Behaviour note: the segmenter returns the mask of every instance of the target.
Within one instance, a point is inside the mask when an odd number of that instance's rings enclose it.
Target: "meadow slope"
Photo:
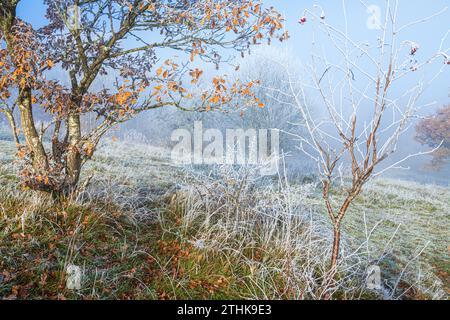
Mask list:
[[[313,182],[286,181],[282,178],[263,179],[250,169],[216,168],[187,168],[171,164],[164,149],[122,142],[107,141],[101,146],[92,162],[87,165],[83,174],[85,179],[92,176],[90,184],[73,199],[60,203],[18,187],[15,173],[14,148],[11,142],[0,140],[0,298],[105,299],[175,299],[179,298],[314,299],[323,298],[322,278],[327,267],[331,238],[331,229],[323,209],[318,185]],[[449,288],[450,188],[389,179],[377,179],[369,183],[344,220],[344,242],[336,287],[332,289],[332,297],[338,299],[448,299]],[[80,266],[84,272],[82,290],[72,291],[65,289],[66,268],[70,263]],[[380,265],[383,286],[382,290],[368,290],[365,283],[366,270],[369,265]],[[343,194],[336,191],[332,199],[338,202]]]

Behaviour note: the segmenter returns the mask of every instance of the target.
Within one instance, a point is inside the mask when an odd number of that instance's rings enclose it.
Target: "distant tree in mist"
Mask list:
[[[288,60],[295,64],[295,56],[290,52],[285,52],[278,47],[265,47],[256,49],[249,57],[235,61],[238,66],[232,66],[234,70],[233,75],[234,79],[247,82],[257,78],[259,83],[254,86],[252,91],[265,107],[260,108],[252,106],[245,107],[247,98],[236,98],[239,108],[228,108],[224,110],[212,110],[212,112],[187,112],[174,108],[159,109],[145,114],[127,123],[121,133],[125,139],[136,136],[138,142],[143,140],[138,136],[141,132],[146,138],[146,142],[166,146],[171,143],[170,135],[175,130],[181,128],[193,132],[195,121],[201,121],[205,129],[212,128],[221,130],[224,135],[227,129],[279,129],[279,142],[280,150],[284,155],[284,161],[290,175],[310,175],[312,163],[298,148],[294,133],[299,134],[298,124],[303,122],[295,107],[295,101],[282,93],[289,88],[288,78],[282,65]]]
[[[432,153],[433,159],[430,166],[435,169],[439,169],[446,164],[450,157],[450,105],[449,105],[438,110],[436,114],[429,118],[420,121],[416,127],[416,140],[425,145],[427,145],[433,148],[439,148]]]

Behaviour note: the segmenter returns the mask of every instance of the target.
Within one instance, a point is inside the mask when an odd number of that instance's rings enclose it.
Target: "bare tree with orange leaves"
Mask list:
[[[6,115],[11,127],[19,154],[26,164],[21,174],[23,183],[26,187],[51,193],[58,196],[67,195],[77,189],[83,164],[91,158],[99,141],[108,130],[143,111],[172,105],[185,110],[206,111],[226,105],[234,105],[238,98],[246,97],[250,104],[263,106],[252,90],[255,83],[230,82],[225,76],[214,77],[211,88],[200,91],[195,88],[204,71],[199,68],[198,61],[219,66],[227,61],[231,53],[247,54],[252,46],[276,38],[282,41],[288,37],[283,30],[283,18],[272,8],[263,8],[261,1],[214,1],[210,0],[196,1],[179,0],[173,1],[138,0],[46,0],[48,25],[38,30],[16,16],[16,10],[20,0],[1,0],[0,19],[0,110]],[[42,108],[51,118],[50,124],[38,128],[33,115],[33,108]],[[93,113],[96,117],[96,126],[89,130],[83,127],[81,117]],[[57,68],[66,76],[57,80],[49,79],[48,70]],[[93,89],[111,75],[115,77],[114,83],[99,89]],[[44,134],[51,135],[51,147],[46,146],[43,141]],[[195,94],[199,95],[200,105],[194,105]],[[20,123],[15,119],[16,109],[20,115]],[[162,59],[171,52],[173,59]],[[20,141],[20,130],[25,140]]]

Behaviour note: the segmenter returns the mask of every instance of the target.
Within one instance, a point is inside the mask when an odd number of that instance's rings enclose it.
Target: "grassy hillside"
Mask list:
[[[322,278],[327,267],[331,238],[330,227],[324,214],[319,191],[315,184],[287,183],[282,179],[275,179],[270,183],[264,181],[250,169],[215,168],[205,171],[171,165],[164,150],[146,146],[109,141],[101,147],[94,160],[85,168],[84,177],[93,176],[90,185],[75,198],[59,204],[32,192],[19,190],[15,176],[14,149],[11,142],[0,141],[0,298],[98,299],[177,299],[216,298],[316,299],[323,298]],[[447,299],[449,287],[449,268],[450,192],[448,188],[391,180],[371,181],[344,221],[344,241],[337,286],[331,290],[334,299],[394,298]],[[77,292],[65,289],[65,271],[68,264],[79,265],[83,271],[82,289]],[[383,291],[370,291],[365,286],[365,271],[373,263],[382,267]],[[337,202],[343,195],[336,192],[333,199]]]

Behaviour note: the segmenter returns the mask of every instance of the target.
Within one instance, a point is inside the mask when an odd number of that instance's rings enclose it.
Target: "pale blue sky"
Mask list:
[[[369,42],[374,43],[379,35],[379,31],[369,29],[366,22],[370,16],[366,11],[366,7],[358,0],[302,0],[298,1],[292,0],[270,0],[264,2],[275,7],[286,16],[287,28],[291,35],[290,44],[300,59],[307,60],[310,56],[310,51],[312,28],[311,24],[299,25],[298,20],[303,14],[305,9],[312,9],[315,3],[323,8],[327,22],[334,26],[344,29],[343,1],[346,7],[350,34],[353,40],[357,42]],[[432,15],[447,7],[447,11],[423,24],[416,25],[402,32],[399,36],[401,41],[406,40],[414,41],[420,45],[420,49],[417,54],[417,59],[421,61],[429,57],[438,50],[442,38],[450,28],[450,0],[434,0],[430,1],[416,0],[399,0],[398,25],[403,25]],[[427,90],[423,98],[426,101],[435,101],[439,104],[449,103],[450,83],[450,70],[448,70]],[[367,0],[363,2],[368,6],[374,5],[385,8],[387,0]],[[450,48],[450,34],[445,43],[444,48]],[[443,66],[439,62],[434,69],[429,70],[430,73]],[[327,55],[333,55],[333,51],[327,50]]]
[[[328,23],[338,26],[343,26],[343,0],[265,0],[266,7],[272,5],[286,16],[288,30],[291,36],[289,43],[292,52],[297,55],[299,60],[305,61],[310,58],[311,30],[310,22],[303,26],[299,25],[297,21],[302,16],[305,9],[312,9],[314,4],[320,5],[324,10]],[[428,58],[439,46],[441,39],[450,27],[450,8],[445,13],[432,19],[425,24],[417,25],[400,35],[401,40],[410,40],[420,44],[420,49],[417,56],[418,60]],[[430,1],[416,0],[399,0],[399,17],[398,24],[402,25],[431,15],[450,5],[449,0],[434,0]],[[353,39],[357,41],[375,41],[379,33],[366,27],[367,19],[370,17],[360,0],[345,0],[349,24],[349,29]],[[45,24],[45,8],[41,0],[22,0],[19,9],[19,15],[27,21],[38,27]],[[439,104],[449,103],[450,72],[446,71],[427,91],[424,97],[426,101],[435,101]],[[385,6],[386,0],[369,0],[364,2],[369,5]],[[443,47],[450,48],[450,36]],[[328,50],[327,55],[333,55],[332,51]]]

